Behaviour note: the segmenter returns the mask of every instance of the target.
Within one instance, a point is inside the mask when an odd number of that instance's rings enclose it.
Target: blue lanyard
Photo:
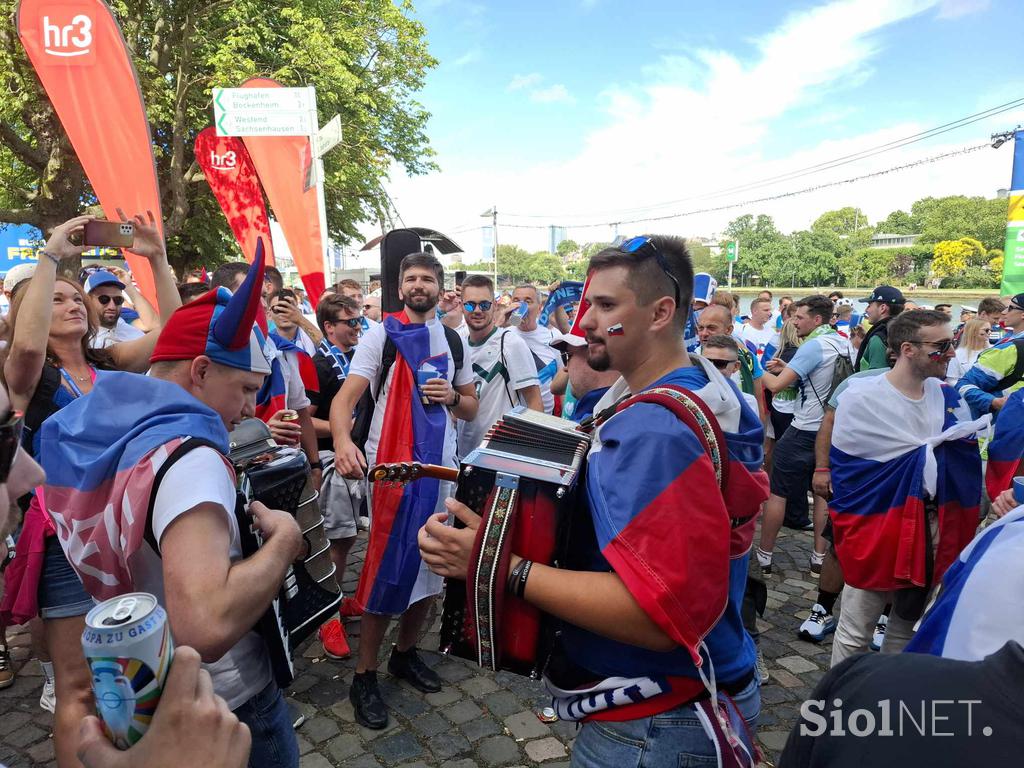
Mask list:
[[[69,373],[62,367],[59,370],[62,376],[77,399],[85,395],[80,388],[75,382]]]

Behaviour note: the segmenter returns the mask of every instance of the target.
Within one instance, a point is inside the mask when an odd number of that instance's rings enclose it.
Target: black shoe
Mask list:
[[[422,661],[414,647],[405,652],[400,652],[396,646],[392,651],[388,664],[388,672],[397,678],[404,679],[421,692],[432,693],[440,691],[442,686],[439,676]]]
[[[358,723],[368,728],[377,730],[385,728],[388,723],[388,712],[377,683],[376,671],[369,671],[362,673],[355,673],[349,692],[349,696],[354,708],[355,718]]]

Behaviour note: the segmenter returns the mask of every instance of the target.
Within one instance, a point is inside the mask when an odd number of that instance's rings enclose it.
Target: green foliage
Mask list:
[[[526,265],[530,281],[548,285],[558,280],[564,279],[565,273],[560,257],[545,251],[534,253],[528,260]]]
[[[580,254],[582,248],[575,241],[566,239],[560,242],[556,248],[556,253],[561,260],[565,261],[570,260]]]
[[[588,268],[588,261],[583,259],[579,259],[565,264],[565,279],[581,281],[585,280]]]
[[[963,275],[969,267],[987,267],[988,261],[988,253],[980,241],[968,237],[963,237],[956,240],[948,240],[937,243],[934,248],[934,255],[931,266],[933,274],[939,278],[945,278]]]
[[[164,217],[172,263],[179,267],[238,258],[237,247],[193,157],[194,135],[212,122],[211,88],[234,86],[253,76],[269,76],[288,86],[316,85],[321,123],[340,113],[344,142],[325,157],[325,192],[329,233],[340,242],[358,236],[357,223],[378,218],[384,206],[381,184],[393,164],[413,175],[435,168],[425,131],[428,115],[415,98],[435,60],[428,53],[423,25],[411,18],[412,5],[406,0],[339,0],[260,2],[256,0],[212,0],[202,3],[144,0],[113,4],[139,76],[153,135]],[[0,64],[7,96],[0,100],[0,221],[31,224],[46,231],[75,214],[94,198],[76,157],[23,52],[13,26],[14,0],[6,0],[0,26]]]
[[[912,214],[921,236],[920,243],[933,245],[945,241],[957,240],[967,237],[981,242],[986,249],[1002,248],[1005,241],[1007,206],[1006,200],[977,197],[952,196],[941,198],[923,198],[912,205]]]
[[[879,222],[876,228],[876,232],[890,234],[917,234],[916,225],[913,217],[908,213],[902,210],[897,210],[890,213],[885,220]]]
[[[932,254],[932,247],[915,245],[895,248],[865,248],[850,252],[839,258],[838,266],[843,286],[874,286],[880,284],[892,284],[903,285],[911,283],[923,283]]]

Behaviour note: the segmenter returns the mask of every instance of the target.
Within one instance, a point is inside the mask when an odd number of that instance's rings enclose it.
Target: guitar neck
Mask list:
[[[397,464],[381,464],[374,467],[369,474],[370,482],[391,482],[406,483],[422,478],[429,478],[453,482],[457,481],[459,476],[459,470],[455,468],[430,464],[408,463],[401,463]]]

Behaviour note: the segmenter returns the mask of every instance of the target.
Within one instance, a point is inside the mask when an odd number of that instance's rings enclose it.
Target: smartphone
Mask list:
[[[467,272],[464,270],[457,270],[455,273],[455,286],[461,286],[466,278]]]
[[[134,225],[130,222],[114,222],[102,220],[86,221],[79,245],[90,246],[125,248],[131,248],[134,243]]]

